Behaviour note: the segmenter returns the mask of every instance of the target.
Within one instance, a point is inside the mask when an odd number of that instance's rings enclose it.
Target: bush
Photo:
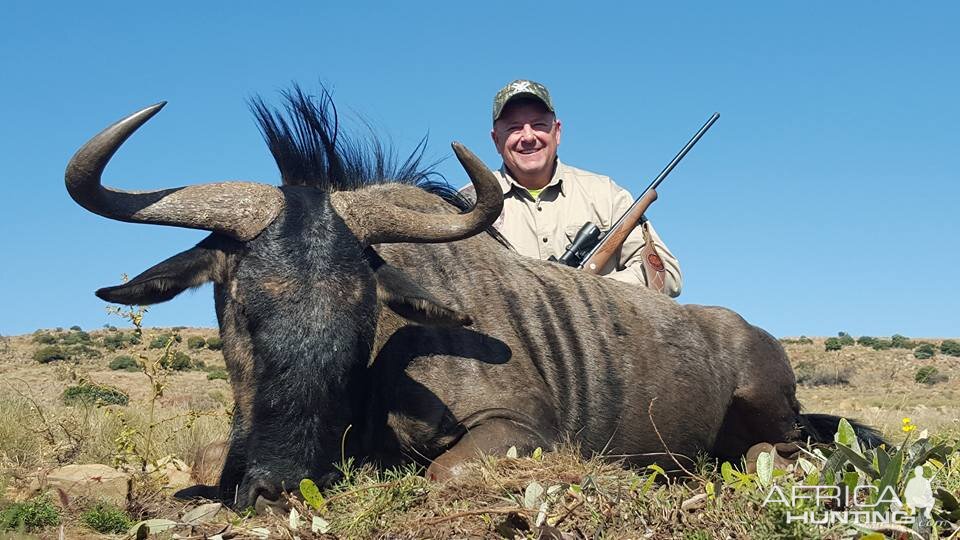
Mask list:
[[[138,371],[140,370],[140,366],[136,359],[128,355],[122,355],[116,357],[109,363],[109,367],[111,370]]]
[[[129,346],[139,344],[141,339],[134,333],[115,332],[103,337],[103,345],[110,351],[112,351],[125,348]]]
[[[949,356],[960,357],[960,342],[952,340],[944,340],[940,346],[940,352],[944,354]]]
[[[102,357],[102,353],[100,351],[85,344],[71,345],[65,349],[66,354],[72,359],[77,358],[98,358]]]
[[[831,337],[825,341],[825,351],[836,351],[842,349],[843,345],[839,338],[835,338]]]
[[[228,376],[227,372],[223,369],[219,368],[215,368],[208,372],[207,379],[210,380],[228,380]]]
[[[922,384],[931,385],[941,382],[945,382],[949,379],[945,374],[941,374],[935,366],[924,366],[917,369],[915,376],[915,381]]]
[[[904,336],[898,334],[894,334],[891,338],[891,343],[893,348],[910,349],[916,348],[916,343],[912,341],[908,338]]]
[[[165,356],[161,360],[160,365],[164,368],[176,371],[181,371],[190,369],[193,365],[191,357],[181,351],[175,351]]]
[[[873,346],[873,344],[877,342],[877,338],[869,336],[862,336],[856,340],[857,344],[862,346],[869,347]]]
[[[68,354],[61,346],[52,345],[43,347],[34,352],[32,358],[38,362],[43,364],[55,361],[65,360],[68,359]]]
[[[82,329],[79,325],[75,325],[70,327],[70,330],[79,332],[83,330]]]
[[[124,533],[133,526],[133,522],[124,511],[114,506],[102,503],[98,503],[97,505],[81,514],[81,520],[89,527],[97,532],[105,534],[119,534]]]
[[[918,359],[927,359],[932,358],[935,354],[935,349],[933,345],[928,343],[924,343],[917,346],[914,350],[914,357]]]
[[[221,338],[217,337],[211,337],[206,340],[206,345],[208,349],[213,350],[222,350],[222,342]]]
[[[189,349],[199,349],[203,348],[206,344],[206,340],[202,337],[198,336],[192,336],[187,339],[187,345]]]
[[[853,346],[855,343],[854,339],[850,335],[845,332],[838,332],[838,339],[842,346]]]
[[[153,349],[157,349],[166,348],[171,342],[175,341],[179,341],[178,337],[168,333],[166,334],[162,334],[154,337],[149,344],[147,348]]]
[[[33,343],[44,344],[53,344],[57,342],[57,338],[51,334],[47,332],[43,332],[34,335],[32,339]]]
[[[893,347],[891,340],[882,339],[878,339],[871,345],[874,350],[887,350]]]
[[[12,504],[0,513],[0,530],[18,529],[32,531],[45,527],[60,524],[60,517],[57,509],[45,495],[26,501]]]
[[[74,331],[76,332],[71,332],[64,336],[59,336],[59,342],[66,345],[87,344],[91,342],[91,338],[88,333],[81,331]]]
[[[129,397],[124,393],[118,389],[108,386],[85,382],[65,389],[62,396],[63,400],[66,405],[84,404],[105,405],[127,405],[129,401]]]

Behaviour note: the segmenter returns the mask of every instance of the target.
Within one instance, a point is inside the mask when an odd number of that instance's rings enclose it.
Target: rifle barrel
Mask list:
[[[656,189],[666,177],[685,156],[707,131],[719,119],[719,113],[715,112],[692,138],[687,143],[664,169],[660,173],[654,180],[644,191],[645,192],[651,189]]]

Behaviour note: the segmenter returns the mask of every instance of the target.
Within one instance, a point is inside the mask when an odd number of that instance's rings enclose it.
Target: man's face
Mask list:
[[[561,125],[553,113],[547,110],[544,104],[536,100],[524,100],[508,104],[501,115],[497,120],[491,133],[495,145],[505,164],[518,182],[528,188],[535,189],[545,186],[551,178],[561,134]]]

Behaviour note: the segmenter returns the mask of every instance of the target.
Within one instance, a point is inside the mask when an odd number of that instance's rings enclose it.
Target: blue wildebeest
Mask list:
[[[220,496],[244,506],[274,500],[307,476],[324,484],[333,481],[344,440],[346,454],[385,465],[414,460],[428,466],[429,476],[455,475],[461,463],[479,452],[501,452],[514,445],[522,452],[570,440],[586,452],[606,451],[635,464],[664,461],[664,448],[687,457],[702,451],[721,458],[738,458],[753,444],[764,441],[828,440],[838,424],[835,416],[801,414],[789,361],[776,339],[724,308],[677,304],[666,296],[552,263],[524,258],[504,247],[487,228],[502,211],[502,194],[491,172],[467,149],[454,143],[454,151],[475,186],[477,202],[468,210],[449,187],[425,189],[418,153],[395,171],[377,143],[353,143],[339,137],[329,98],[311,99],[297,89],[285,94],[285,112],[271,109],[258,99],[251,104],[283,179],[280,188],[252,182],[224,182],[147,192],[125,192],[101,186],[101,173],[120,144],[159,110],[162,104],[144,109],[107,128],[79,150],[66,169],[69,194],[85,209],[116,220],[204,229],[213,232],[194,247],[163,261],[125,284],[96,291],[109,302],[146,305],[169,300],[186,289],[213,281],[215,304],[236,403],[230,442],[219,486]]]

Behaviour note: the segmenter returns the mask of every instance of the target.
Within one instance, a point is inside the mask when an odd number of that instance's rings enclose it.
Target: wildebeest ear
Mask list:
[[[126,283],[115,286],[102,288],[96,291],[96,296],[108,302],[130,305],[149,305],[167,301],[189,288],[194,288],[213,280],[219,267],[218,262],[222,260],[222,252],[205,246],[203,243],[169,258],[145,271]]]
[[[368,259],[373,269],[377,284],[378,299],[399,315],[410,321],[426,325],[443,326],[468,326],[473,323],[470,316],[447,306],[400,270],[388,264],[374,252],[368,248]]]

